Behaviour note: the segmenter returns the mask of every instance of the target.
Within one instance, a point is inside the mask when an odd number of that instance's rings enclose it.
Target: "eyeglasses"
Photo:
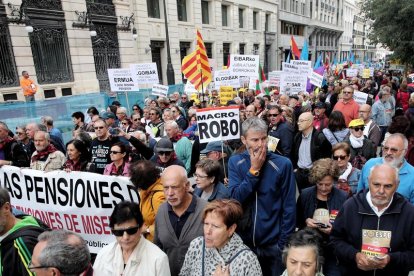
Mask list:
[[[202,178],[200,179],[208,178],[208,177],[206,174],[205,176],[199,175],[195,173],[192,175],[196,178]]]
[[[133,110],[138,110],[138,108],[133,108]]]
[[[187,99],[187,97],[181,97],[181,99]]]
[[[122,125],[128,125],[128,123],[126,122],[122,122]]]
[[[353,127],[355,128],[351,128],[358,132],[359,131],[363,131],[364,129],[364,127]]]
[[[40,269],[49,268],[53,266],[33,266],[32,262],[30,262],[27,268],[32,272],[34,272],[32,271],[36,269]],[[58,267],[59,271],[60,271],[60,270]]]
[[[110,154],[118,154],[123,152],[117,151],[110,151]]]
[[[276,117],[280,114],[268,114],[267,117]]]
[[[160,151],[159,150],[158,155],[169,155],[172,153],[169,151]]]
[[[342,155],[335,156],[334,154],[333,159],[334,160],[346,160],[344,159],[348,156]]]
[[[383,146],[383,152],[387,152],[386,153],[390,151],[394,154],[402,150],[405,150],[403,149],[391,148],[387,146]]]
[[[149,113],[149,115],[156,115],[156,113]]]
[[[133,235],[137,233],[137,232],[140,227],[141,226],[135,226],[137,227],[133,227],[125,229],[111,229],[112,234],[117,237],[123,236],[125,231],[128,235]]]
[[[134,121],[139,121],[141,119],[137,118],[135,119],[132,120]]]
[[[94,127],[95,130],[100,129],[106,128],[104,126],[100,126],[98,127]]]

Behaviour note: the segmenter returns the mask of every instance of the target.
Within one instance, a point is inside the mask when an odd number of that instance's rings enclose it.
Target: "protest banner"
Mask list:
[[[110,84],[111,90],[114,91],[139,91],[139,87],[137,83],[133,80],[131,72],[131,70],[127,68],[128,69],[108,69],[108,76]]]
[[[358,75],[358,69],[352,69],[354,68],[350,69],[348,69],[350,68],[346,69],[346,77],[348,78],[357,77]]]
[[[230,86],[235,88],[239,88],[240,87],[240,83],[239,76],[235,75],[232,75],[230,71],[228,70],[216,70],[214,76],[215,87],[226,86]]]
[[[307,77],[307,73],[300,69],[299,66],[283,62],[282,65],[282,72],[280,80],[280,90],[282,94],[291,95],[297,94],[302,91],[306,91]]]
[[[233,87],[229,86],[222,86],[220,87],[219,96],[220,100],[220,104],[225,105],[227,104],[227,102],[234,99],[234,96],[235,98],[237,94],[238,93],[233,90]]]
[[[274,86],[279,87],[280,85],[280,77],[282,73],[282,71],[271,71],[273,72],[269,72],[268,76],[269,82],[269,86]]]
[[[240,87],[248,87],[250,79],[251,78],[247,77],[241,76],[240,78],[239,76]]]
[[[69,173],[62,171],[45,172],[36,170],[26,169],[10,166],[1,166],[0,171],[0,183],[1,187],[8,189],[11,199],[11,206],[25,213],[36,217],[44,222],[53,229],[66,229],[78,233],[87,241],[91,253],[97,253],[101,248],[115,240],[109,225],[109,218],[116,204],[124,200],[138,202],[138,196],[136,188],[131,185],[128,178],[76,171]]]
[[[166,97],[167,96],[169,87],[164,85],[156,84],[154,84],[152,88],[152,95],[161,96]]]
[[[222,141],[236,139],[240,139],[240,126],[239,107],[218,107],[214,108],[198,109],[196,112],[200,143],[207,143],[213,141]]]
[[[300,68],[302,68],[306,71],[308,72],[308,76],[309,78],[313,71],[312,67],[311,62],[312,61],[304,60],[290,60],[290,63],[296,65]]]
[[[310,77],[310,83],[320,88],[321,86],[322,88],[323,78],[324,78],[323,75],[321,75],[316,72],[312,72],[312,75]]]
[[[368,94],[363,92],[358,91],[354,91],[353,99],[360,105],[365,104],[367,102]]]
[[[253,77],[257,78],[259,74],[259,55],[230,55],[230,65],[229,72],[230,70],[232,75],[243,76]]]
[[[158,74],[157,67],[156,63],[144,63],[142,64],[131,64],[130,67],[133,77],[138,84],[155,84],[159,83],[159,79]]]

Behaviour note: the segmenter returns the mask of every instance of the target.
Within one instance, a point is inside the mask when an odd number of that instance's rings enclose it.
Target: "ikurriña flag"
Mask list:
[[[182,66],[181,70],[185,77],[195,86],[196,90],[200,91],[202,88],[207,86],[212,80],[211,68],[210,67],[203,39],[200,32],[197,29],[197,38],[196,36],[197,43],[196,50],[190,54],[185,57],[182,62]]]

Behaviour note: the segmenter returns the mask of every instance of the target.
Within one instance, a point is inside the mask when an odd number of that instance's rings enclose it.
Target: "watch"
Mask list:
[[[251,167],[249,170],[250,174],[252,174],[252,175],[257,177],[258,175],[259,177],[260,171],[258,170],[253,170]]]

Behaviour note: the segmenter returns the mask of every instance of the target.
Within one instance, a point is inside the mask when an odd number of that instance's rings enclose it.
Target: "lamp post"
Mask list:
[[[167,17],[166,0],[163,0],[164,9],[164,13],[165,29],[166,34],[167,54],[167,70],[166,75],[167,73],[167,79],[168,85],[172,85],[175,84],[175,76],[173,67],[171,61],[171,57],[169,40],[168,25],[167,21]]]

